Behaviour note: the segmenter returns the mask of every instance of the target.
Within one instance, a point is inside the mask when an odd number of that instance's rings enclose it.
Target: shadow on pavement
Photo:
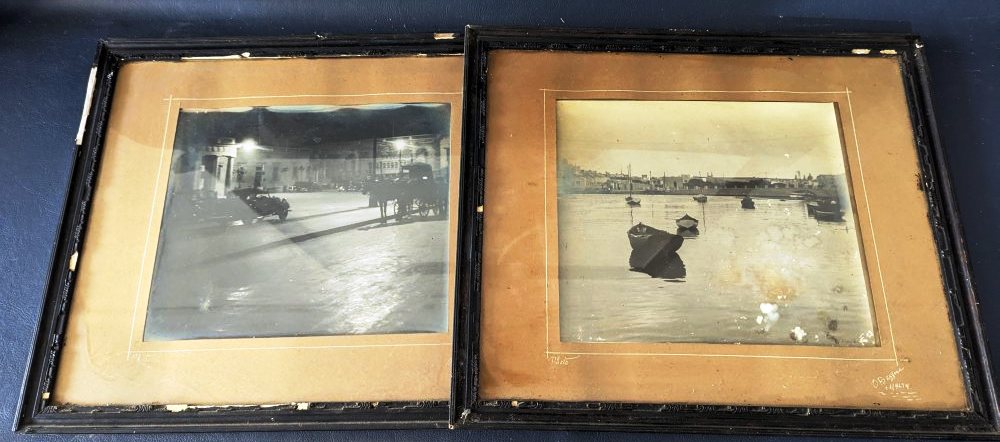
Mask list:
[[[242,250],[208,258],[194,262],[180,268],[189,268],[209,263],[241,258],[258,252],[294,243],[298,243],[333,234],[356,229],[366,231],[374,229],[390,227],[421,222],[441,220],[447,218],[444,216],[435,216],[426,218],[414,217],[405,218],[400,222],[392,219],[387,223],[383,223],[381,218],[371,219],[345,225],[289,237]],[[374,226],[364,227],[374,224]]]

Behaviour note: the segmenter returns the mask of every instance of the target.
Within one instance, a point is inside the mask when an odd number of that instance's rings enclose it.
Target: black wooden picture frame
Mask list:
[[[453,33],[399,34],[345,36],[320,34],[308,36],[269,38],[111,39],[99,42],[83,128],[75,153],[74,166],[39,321],[13,430],[28,433],[108,433],[297,430],[368,428],[441,428],[447,425],[447,401],[312,403],[308,410],[297,410],[295,405],[199,407],[174,413],[161,405],[114,406],[54,406],[47,398],[55,379],[76,279],[75,258],[84,242],[107,130],[112,100],[119,71],[125,63],[139,61],[175,61],[190,57],[284,57],[307,58],[461,55],[463,49],[461,35]],[[302,382],[317,382],[303,378]]]
[[[959,217],[942,148],[934,124],[927,65],[920,38],[912,35],[876,34],[770,35],[727,35],[692,32],[637,31],[586,29],[526,29],[470,26],[465,30],[466,72],[463,137],[466,154],[463,163],[459,285],[455,327],[453,394],[450,417],[453,426],[472,428],[498,428],[567,429],[747,434],[801,434],[894,437],[947,437],[996,438],[1000,416],[988,354]],[[878,51],[859,55],[854,48],[884,48],[897,54],[901,62],[905,92],[920,163],[921,182],[928,206],[961,363],[966,374],[969,412],[938,412],[819,408],[626,403],[566,402],[521,399],[516,406],[505,400],[484,400],[479,397],[482,260],[485,180],[487,113],[487,68],[492,50],[614,52],[751,55],[842,55],[880,57]]]

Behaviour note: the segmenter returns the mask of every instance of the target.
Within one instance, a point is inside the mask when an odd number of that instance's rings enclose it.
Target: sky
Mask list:
[[[844,159],[834,103],[702,101],[576,100],[558,100],[557,105],[557,154],[559,158],[584,169],[613,172],[624,171],[631,163],[633,175],[674,176],[678,175],[751,176],[791,179],[798,171],[804,174],[844,174]]]

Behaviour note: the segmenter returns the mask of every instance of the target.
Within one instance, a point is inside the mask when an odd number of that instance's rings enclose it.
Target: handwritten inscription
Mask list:
[[[901,375],[906,367],[899,366],[885,375],[876,377],[872,379],[871,384],[881,395],[894,397],[909,401],[914,401],[919,400],[918,394],[912,389],[910,384],[902,380]]]
[[[884,376],[879,376],[872,379],[872,386],[878,390],[892,390],[907,389],[909,388],[909,384],[898,382],[897,381],[899,374],[902,373],[905,367],[900,366]]]
[[[558,365],[565,366],[569,365],[570,361],[574,360],[579,358],[581,356],[576,356],[571,358],[564,355],[554,354],[549,354],[547,357],[548,361],[554,365]]]

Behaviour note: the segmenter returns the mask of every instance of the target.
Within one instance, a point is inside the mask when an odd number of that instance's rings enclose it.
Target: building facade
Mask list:
[[[192,170],[175,179],[176,191],[199,194],[204,197],[224,197],[229,190],[254,187],[276,192],[286,191],[307,183],[313,186],[351,190],[360,190],[366,180],[376,177],[398,177],[403,165],[417,162],[430,164],[436,176],[447,178],[450,153],[450,136],[428,135],[393,139],[373,138],[344,142],[321,144],[310,147],[259,146],[246,142],[237,143],[233,138],[218,139],[215,144],[190,151],[197,159],[185,159],[185,163],[194,162]]]

